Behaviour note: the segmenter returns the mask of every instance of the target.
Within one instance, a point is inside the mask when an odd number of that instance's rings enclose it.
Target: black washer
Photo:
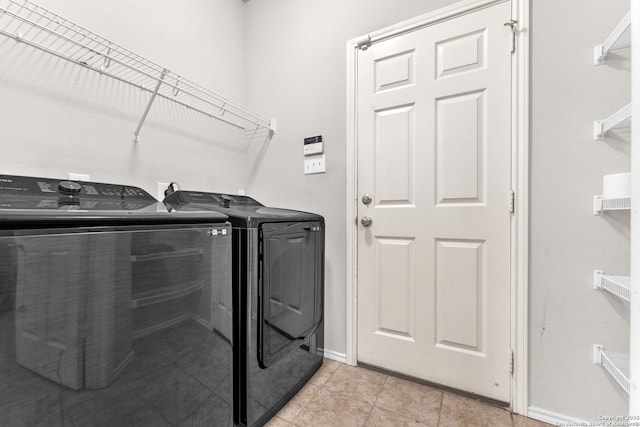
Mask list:
[[[231,226],[225,214],[209,210],[172,212],[141,188],[127,185],[18,176],[0,175],[0,425],[60,424],[81,425],[200,425],[233,426],[233,308],[231,274],[232,260]]]

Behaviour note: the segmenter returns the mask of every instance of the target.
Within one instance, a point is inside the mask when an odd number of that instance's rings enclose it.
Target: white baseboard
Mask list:
[[[534,407],[528,407],[527,417],[558,426],[563,425],[587,425],[585,421],[564,415],[540,408]]]
[[[346,364],[346,354],[333,351],[332,350],[324,349],[324,357],[342,363]]]

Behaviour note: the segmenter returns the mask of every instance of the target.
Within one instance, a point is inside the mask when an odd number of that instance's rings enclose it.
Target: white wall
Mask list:
[[[592,196],[602,192],[602,174],[630,171],[630,127],[628,123],[613,131],[604,142],[593,142],[592,126],[593,120],[605,118],[630,101],[630,58],[628,54],[611,55],[606,65],[593,66],[593,47],[604,40],[629,9],[629,0],[602,1],[598,0],[533,0],[532,5],[532,84],[530,279],[530,405],[581,419],[596,420],[598,415],[620,415],[628,413],[628,397],[600,367],[592,363],[592,344],[602,344],[610,351],[629,352],[629,305],[613,296],[592,289],[592,270],[601,269],[612,274],[629,275],[629,213],[611,213],[601,216],[592,216]]]
[[[246,181],[244,161],[247,143],[244,133],[218,124],[196,113],[157,99],[140,133],[140,143],[132,142],[133,134],[148,100],[149,94],[6,38],[0,36],[0,150],[0,173],[56,177],[66,177],[67,172],[88,173],[92,180],[139,185],[155,196],[158,182],[177,181],[185,188],[214,188],[235,193]],[[107,2],[94,0],[39,0],[38,4],[175,72],[239,101],[244,101],[244,5],[241,1],[221,0],[194,0],[179,3],[167,0],[116,0]]]

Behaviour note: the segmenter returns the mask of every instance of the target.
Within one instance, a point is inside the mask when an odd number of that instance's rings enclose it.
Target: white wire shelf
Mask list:
[[[605,199],[600,195],[595,195],[593,201],[593,214],[598,215],[608,211],[627,211],[631,209],[631,197],[609,198]]]
[[[594,47],[594,64],[596,65],[603,64],[610,51],[630,47],[631,43],[631,12],[628,12],[603,43]]]
[[[152,94],[134,133],[134,140],[138,140],[140,131],[155,97],[160,97],[240,129],[247,130],[267,129],[271,134],[275,133],[275,120],[266,118],[238,103],[177,74],[66,19],[28,0],[0,0],[0,33],[15,40],[138,88]]]
[[[593,136],[594,140],[602,140],[606,135],[608,131],[614,128],[624,121],[631,117],[632,110],[631,103],[630,103],[625,106],[607,118],[603,120],[598,120],[594,121],[593,130]]]
[[[613,294],[626,301],[631,302],[630,276],[607,275],[601,270],[594,270],[593,275],[593,285],[594,289],[603,289]]]
[[[630,392],[630,358],[628,354],[609,352],[605,352],[603,345],[593,344],[593,361],[597,364],[602,365],[613,378],[626,392],[628,395]]]

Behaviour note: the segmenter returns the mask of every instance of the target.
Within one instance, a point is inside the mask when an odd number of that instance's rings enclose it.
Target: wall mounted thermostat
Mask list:
[[[304,138],[304,155],[320,154],[323,153],[323,139],[322,135]]]

